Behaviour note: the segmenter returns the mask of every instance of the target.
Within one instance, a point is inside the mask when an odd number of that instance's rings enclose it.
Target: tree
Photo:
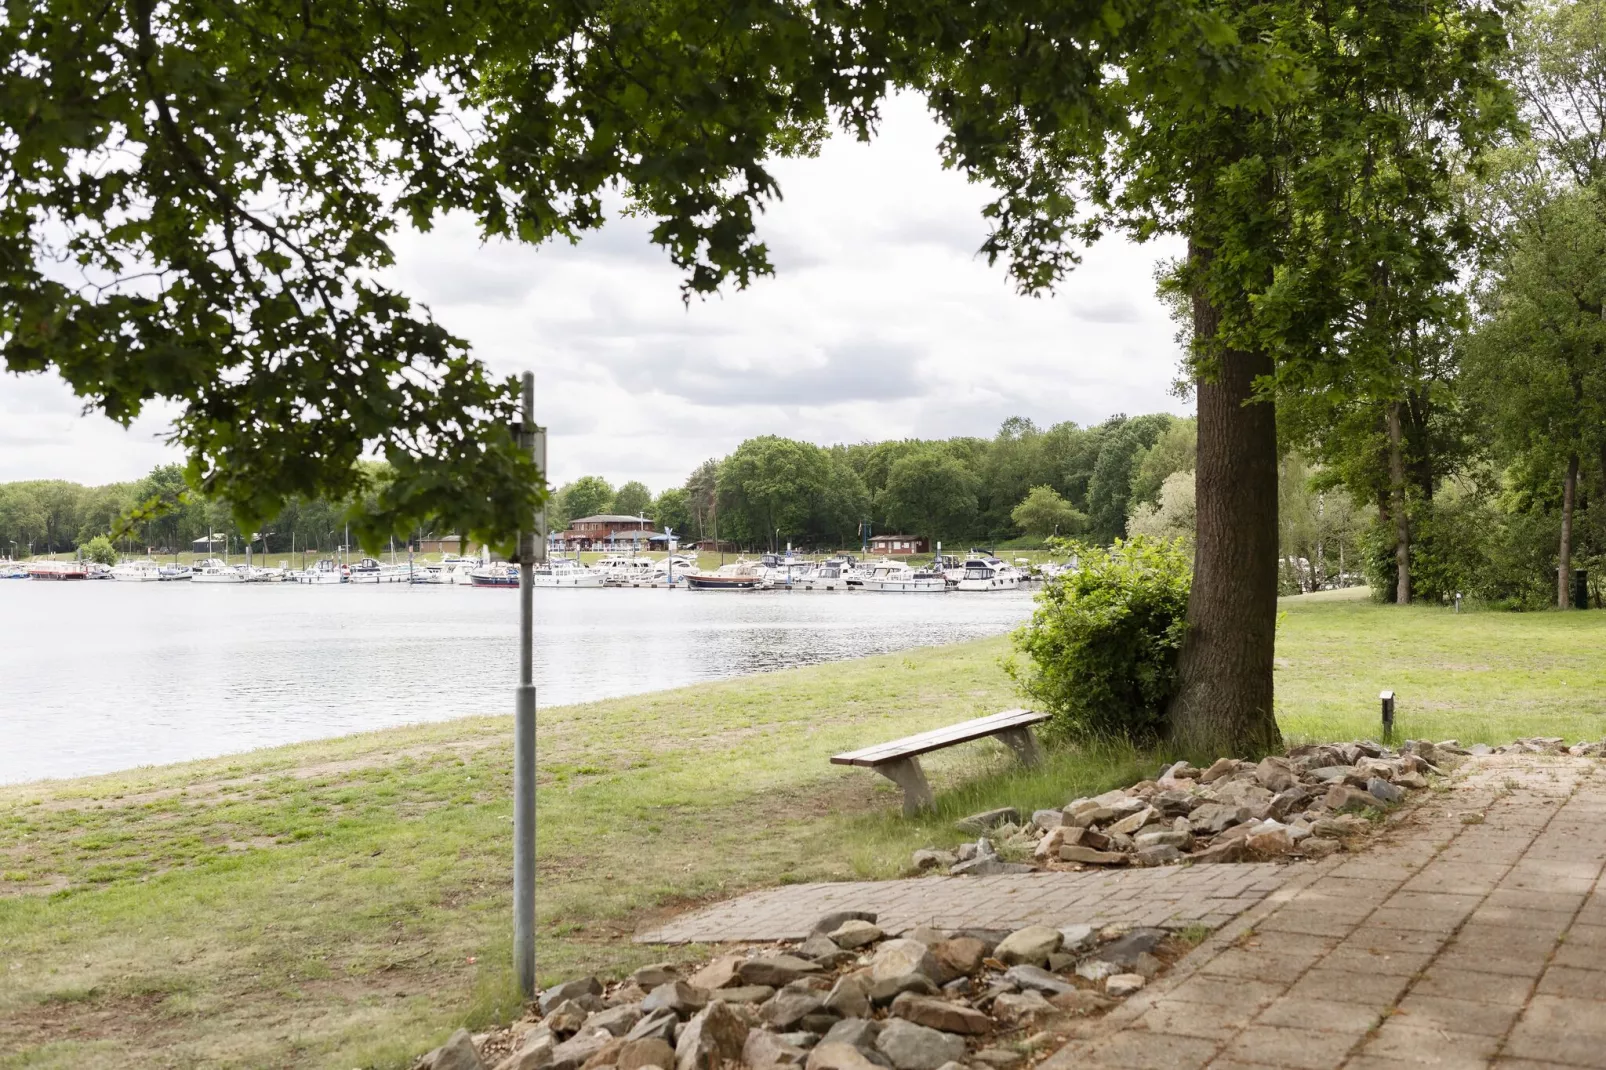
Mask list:
[[[650,511],[656,525],[662,530],[672,531],[680,540],[690,540],[693,536],[694,521],[690,506],[688,492],[682,488],[669,488],[662,492],[652,504]]]
[[[1165,414],[1153,414],[1129,420],[1123,416],[1111,421],[1114,425],[1104,437],[1088,485],[1088,515],[1093,541],[1108,543],[1126,535],[1126,518],[1132,495],[1132,481],[1139,462],[1144,454],[1153,447],[1173,418]]]
[[[613,507],[615,492],[611,484],[601,476],[583,476],[561,488],[558,492],[564,513],[569,521],[609,512]]]
[[[772,435],[745,440],[720,466],[718,482],[721,536],[778,550],[783,542],[795,539],[807,532],[814,505],[827,485],[830,469],[829,459],[823,450],[811,444]]]
[[[877,507],[891,526],[912,535],[924,537],[934,542],[948,536],[964,536],[977,511],[977,480],[970,470],[945,451],[932,447],[926,447],[906,454],[889,469],[886,483],[876,500]]]
[[[811,5],[780,2],[754,9],[679,0],[514,8],[478,0],[345,5],[234,5],[222,10],[178,0],[135,0],[91,9],[67,0],[13,7],[0,28],[0,351],[10,372],[57,371],[90,406],[126,424],[156,397],[179,401],[176,431],[191,486],[227,502],[247,529],[294,497],[354,501],[367,488],[356,460],[370,451],[386,458],[396,475],[354,525],[368,546],[427,525],[467,531],[483,541],[505,542],[545,497],[538,472],[509,429],[518,412],[516,381],[495,379],[426,310],[384,283],[400,221],[426,230],[445,211],[469,212],[488,239],[574,239],[605,222],[604,199],[620,192],[684,273],[688,295],[768,271],[767,250],[752,238],[756,211],[777,191],[765,161],[809,148],[833,109],[864,132],[901,48],[823,24]]]
[[[1152,446],[1143,450],[1136,458],[1131,484],[1130,499],[1132,503],[1157,503],[1163,486],[1172,475],[1179,472],[1192,473],[1196,465],[1197,445],[1197,422],[1191,418],[1171,421],[1161,432]]]
[[[109,537],[101,533],[84,542],[81,548],[81,556],[86,560],[106,565],[113,565],[117,563],[118,555]]]
[[[621,486],[614,495],[610,508],[621,515],[642,516],[647,514],[653,500],[650,490],[640,481],[630,481]]]
[[[1557,559],[1556,606],[1569,609],[1574,527],[1581,464],[1593,458],[1606,474],[1606,271],[1606,206],[1595,186],[1567,189],[1536,209],[1521,226],[1487,296],[1487,316],[1473,347],[1473,378],[1494,432],[1508,459],[1523,459],[1528,469],[1552,473],[1559,487],[1561,522]]]
[[[1194,472],[1190,471],[1177,471],[1166,477],[1155,502],[1140,503],[1134,506],[1127,523],[1129,537],[1144,536],[1167,541],[1181,538],[1191,545],[1196,529],[1196,498]]]
[[[698,539],[713,537],[717,509],[719,461],[711,459],[702,463],[688,478],[685,485],[688,506],[695,522]]]
[[[1012,522],[1032,537],[1045,539],[1057,535],[1069,535],[1079,533],[1088,518],[1077,510],[1050,486],[1041,485],[1033,488],[1011,513]]]

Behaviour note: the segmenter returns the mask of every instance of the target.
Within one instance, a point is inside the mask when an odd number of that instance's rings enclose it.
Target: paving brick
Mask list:
[[[1380,1023],[1381,1013],[1375,1008],[1359,1004],[1337,1002],[1329,1000],[1285,998],[1274,1001],[1255,1018],[1256,1024],[1306,1029],[1325,1032],[1337,1032],[1359,1037]]]
[[[1595,964],[1598,968],[1590,969],[1553,965],[1548,968],[1540,979],[1536,991],[1542,995],[1567,997],[1593,1001],[1602,1006],[1598,1013],[1606,1016],[1606,971],[1606,959],[1597,959]]]
[[[1265,1065],[1303,1070],[1335,1070],[1343,1064],[1350,1051],[1366,1033],[1365,1029],[1343,1031],[1313,1032],[1302,1029],[1255,1024],[1246,1029],[1221,1052],[1224,1058]]]
[[[1417,1027],[1439,1029],[1449,1032],[1501,1037],[1517,1019],[1518,1008],[1494,1005],[1489,1003],[1432,996],[1412,991],[1401,999],[1395,1011],[1394,1021]]]
[[[1201,967],[1200,974],[1226,978],[1260,980],[1292,983],[1316,961],[1316,955],[1287,956],[1263,955],[1246,948],[1233,948],[1219,954]]]
[[[1392,1005],[1405,990],[1409,982],[1408,978],[1365,974],[1327,968],[1318,966],[1309,970],[1286,993],[1292,998],[1334,1001],[1359,1004],[1381,1008]]]
[[[1098,1065],[1146,1070],[1200,1070],[1216,1053],[1218,1043],[1205,1039],[1129,1029],[1081,1047],[1072,1066]]]
[[[1433,952],[1383,952],[1348,946],[1338,948],[1322,960],[1323,967],[1351,971],[1363,974],[1380,974],[1389,976],[1410,978],[1422,971],[1432,960]]]
[[[1135,1027],[1153,1032],[1221,1041],[1229,1040],[1254,1017],[1255,1008],[1229,1004],[1200,1003],[1166,999],[1153,1006],[1139,1018]]]
[[[1190,1002],[1213,1006],[1242,1007],[1252,1011],[1257,1011],[1287,991],[1288,985],[1259,980],[1235,980],[1230,986],[1207,976],[1196,976],[1171,989],[1166,996],[1167,1001]]]
[[[1365,1056],[1389,1058],[1399,1063],[1437,1067],[1443,1070],[1484,1070],[1499,1045],[1498,1037],[1452,1032],[1441,1028],[1404,1024],[1405,1019],[1396,1017],[1385,1023],[1365,1044],[1360,1053]]]
[[[1486,1003],[1500,1006],[1521,1007],[1527,1000],[1533,985],[1533,976],[1500,974],[1445,966],[1442,959],[1433,963],[1412,988],[1412,992],[1432,996]]]

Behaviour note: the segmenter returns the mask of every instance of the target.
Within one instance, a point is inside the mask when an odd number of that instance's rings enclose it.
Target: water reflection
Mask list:
[[[516,669],[516,597],[512,592],[458,587],[252,585],[237,587],[102,582],[63,584],[10,581],[0,585],[0,783],[91,774],[422,721],[509,710]],[[537,683],[545,706],[674,687],[711,679],[1002,633],[1030,614],[1030,596],[1024,593],[918,596],[833,593],[701,593],[622,589],[537,592]]]

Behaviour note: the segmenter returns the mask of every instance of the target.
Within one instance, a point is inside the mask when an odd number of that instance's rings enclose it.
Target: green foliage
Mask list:
[[[972,470],[948,452],[934,447],[924,447],[908,453],[889,468],[886,482],[875,502],[889,526],[902,533],[924,537],[932,541],[962,537],[977,512],[977,492],[979,481]]]
[[[1140,535],[1163,540],[1180,540],[1191,546],[1196,530],[1196,494],[1195,475],[1192,470],[1174,472],[1167,476],[1160,489],[1157,502],[1136,504],[1128,516],[1127,529],[1131,537]]]
[[[559,489],[557,493],[566,523],[575,520],[612,511],[615,495],[614,487],[601,476],[583,476]]]
[[[1162,486],[1172,475],[1183,472],[1192,473],[1196,465],[1197,443],[1197,418],[1172,420],[1163,430],[1153,445],[1141,451],[1136,458],[1130,491],[1130,502],[1134,505],[1145,503],[1159,504]]]
[[[1087,517],[1077,510],[1049,485],[1035,486],[1011,513],[1012,521],[1029,535],[1040,540],[1052,536],[1077,534],[1086,523]]]
[[[613,497],[611,508],[613,512],[623,515],[639,516],[646,515],[653,500],[649,487],[638,481],[629,481],[620,487]]]
[[[683,541],[689,541],[696,537],[694,530],[694,519],[691,511],[688,492],[682,488],[671,488],[662,492],[650,507],[650,513],[659,529],[672,531],[677,538]]]
[[[1074,546],[1079,566],[1044,585],[1031,621],[1013,634],[1014,648],[1028,660],[1026,666],[1012,658],[1007,669],[1032,702],[1053,713],[1052,727],[1070,737],[1151,741],[1164,735],[1166,707],[1174,691],[1191,581],[1191,558],[1179,542],[1166,542],[1139,536],[1106,549],[1085,544]]]
[[[1109,422],[1117,426],[1103,440],[1089,481],[1087,510],[1091,536],[1098,542],[1109,542],[1126,535],[1126,519],[1132,495],[1133,476],[1141,458],[1153,446],[1174,418],[1161,413],[1132,418],[1118,417]]]
[[[84,559],[106,565],[115,565],[118,558],[117,552],[110,539],[105,535],[96,535],[81,546],[80,551]]]

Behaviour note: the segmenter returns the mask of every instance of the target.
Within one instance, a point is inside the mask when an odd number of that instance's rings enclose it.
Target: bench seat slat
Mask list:
[[[870,767],[990,736],[1002,730],[1034,724],[1047,720],[1050,714],[1029,710],[1015,709],[838,755],[831,759],[831,763]]]

